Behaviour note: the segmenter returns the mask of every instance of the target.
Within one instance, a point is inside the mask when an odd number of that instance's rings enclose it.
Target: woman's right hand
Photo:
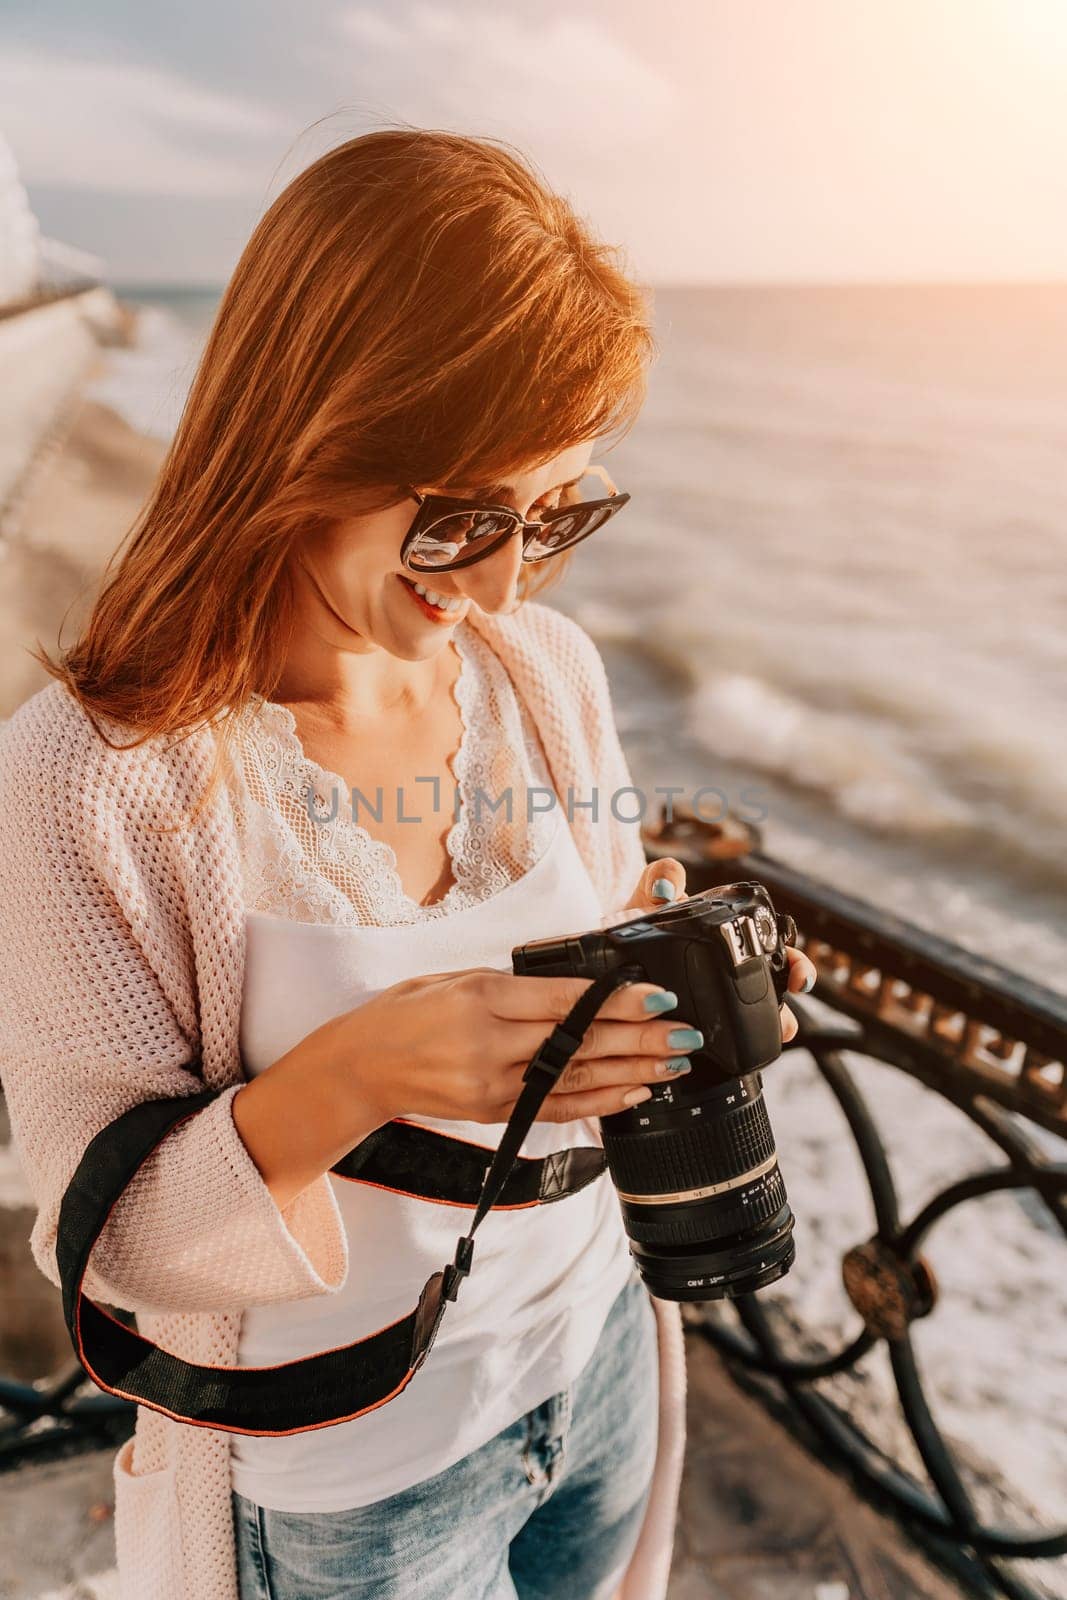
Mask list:
[[[388,987],[373,999],[324,1025],[331,1033],[331,1057],[345,1087],[386,1121],[409,1113],[479,1123],[506,1123],[522,1088],[525,1067],[552,1028],[561,1021],[593,980],[585,978],[519,976],[488,967],[413,977]],[[606,998],[583,1040],[538,1111],[539,1121],[559,1122],[613,1114],[651,1093],[648,1086],[671,1079],[665,1064],[700,1046],[702,1036],[674,1046],[667,1041],[672,1030],[691,1026],[685,1019],[663,1017],[645,1007],[646,997],[668,994],[656,984],[642,982],[620,987]]]

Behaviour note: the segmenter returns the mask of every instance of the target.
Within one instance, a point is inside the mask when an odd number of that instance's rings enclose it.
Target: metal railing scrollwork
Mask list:
[[[813,997],[835,1014],[822,1022],[802,998],[791,996],[799,1032],[785,1049],[809,1052],[852,1132],[871,1196],[876,1225],[873,1237],[855,1242],[842,1259],[842,1281],[860,1328],[837,1347],[801,1357],[783,1350],[780,1330],[757,1295],[731,1303],[735,1319],[699,1314],[686,1320],[733,1362],[778,1383],[789,1406],[839,1463],[939,1551],[963,1556],[962,1570],[980,1589],[1018,1600],[1035,1600],[1042,1592],[1011,1566],[1017,1560],[1042,1561],[1067,1554],[1067,1529],[992,1526],[979,1512],[956,1453],[934,1419],[913,1348],[911,1325],[937,1311],[938,1283],[920,1251],[932,1226],[956,1208],[991,1193],[1027,1189],[1039,1200],[1052,1227],[1067,1235],[1067,1161],[1052,1158],[1056,1142],[1034,1136],[1038,1127],[1067,1140],[1067,1000],[1010,971],[811,879],[761,852],[754,834],[747,850],[687,814],[645,833],[650,855],[674,855],[686,862],[689,893],[750,877],[767,885],[777,910],[794,915],[799,944],[819,971]],[[948,1183],[909,1218],[903,1218],[890,1161],[871,1108],[842,1055],[844,1049],[890,1065],[957,1107],[1001,1151],[1005,1160]],[[887,1351],[901,1412],[929,1480],[930,1488],[880,1450],[855,1421],[814,1386],[851,1368],[881,1342]]]
[[[36,1386],[0,1376],[0,1413],[5,1416],[0,1428],[0,1473],[26,1464],[118,1444],[134,1432],[135,1408],[131,1403],[95,1389],[78,1360],[72,1359],[59,1374]]]

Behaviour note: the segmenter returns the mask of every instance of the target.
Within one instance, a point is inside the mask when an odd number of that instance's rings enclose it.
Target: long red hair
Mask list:
[[[290,560],[305,536],[328,521],[396,503],[407,483],[469,487],[531,469],[573,445],[631,426],[645,396],[646,366],[654,354],[649,291],[621,271],[618,248],[596,240],[565,199],[551,192],[511,145],[445,131],[391,127],[353,138],[317,159],[288,184],[255,227],[221,299],[181,419],[150,497],[105,570],[103,584],[82,635],[55,663],[42,648],[33,657],[71,689],[94,724],[99,713],[150,737],[190,731],[244,705],[253,690],[269,696],[280,676],[293,623]],[[564,556],[520,580],[523,600],[559,576]]]

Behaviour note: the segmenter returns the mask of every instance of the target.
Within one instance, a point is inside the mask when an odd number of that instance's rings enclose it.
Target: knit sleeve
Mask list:
[[[636,789],[619,734],[607,670],[596,642],[575,618],[543,603],[529,602],[520,611],[518,620],[528,628],[538,655],[550,664],[548,694],[559,701],[564,694],[572,700],[577,721],[565,730],[581,781],[596,791],[598,801],[595,821],[597,857],[604,865],[603,905],[606,912],[621,909],[630,897],[647,863],[641,833],[642,795]]]
[[[596,733],[594,765],[602,800],[607,806],[607,825],[611,831],[610,852],[613,874],[613,886],[608,896],[610,911],[621,909],[632,894],[646,866],[646,856],[641,834],[641,820],[648,797],[636,789],[619,733],[605,664],[598,648],[590,636],[575,623],[583,644],[588,675],[587,683],[594,709],[591,723]]]
[[[0,988],[0,1066],[15,1149],[38,1210],[28,1243],[39,1270],[59,1288],[55,1240],[62,1198],[92,1138],[129,1108],[144,1100],[201,1094],[196,965],[177,877],[165,875],[173,845],[153,844],[147,859],[124,848],[124,832],[137,809],[146,764],[129,762],[127,791],[116,784],[114,764],[91,753],[79,711],[63,711],[56,686],[36,695],[0,728],[0,945],[5,953]],[[348,1257],[343,1223],[324,1177],[281,1211],[239,1136],[231,1114],[237,1083],[171,1131],[141,1165],[113,1209],[89,1259],[83,1289],[94,1300],[133,1312],[230,1310],[339,1291],[347,1277]]]

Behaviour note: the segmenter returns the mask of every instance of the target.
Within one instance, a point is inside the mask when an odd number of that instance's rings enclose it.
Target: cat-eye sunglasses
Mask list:
[[[488,557],[517,532],[521,533],[523,563],[541,562],[568,550],[601,527],[631,499],[628,493],[617,493],[603,466],[589,465],[576,485],[564,490],[560,505],[544,510],[536,520],[526,519],[511,507],[419,491],[415,486],[405,485],[407,492],[418,501],[418,509],[402,543],[401,560],[410,572],[425,573],[449,571],[468,566]],[[576,499],[586,475],[597,475],[609,490],[608,497],[590,500]]]

